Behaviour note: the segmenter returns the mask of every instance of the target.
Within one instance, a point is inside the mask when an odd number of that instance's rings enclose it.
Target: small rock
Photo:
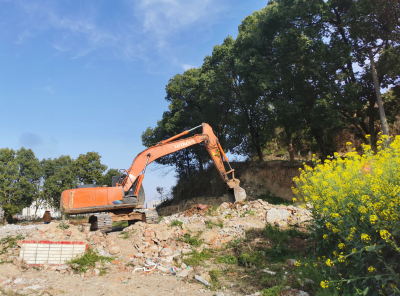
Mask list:
[[[279,210],[272,208],[267,212],[266,219],[267,222],[273,224],[271,223],[277,222],[282,220],[282,216]]]
[[[157,266],[157,269],[162,272],[167,273],[171,270],[170,269],[162,266]]]
[[[96,268],[93,270],[96,276],[100,274],[100,270]]]
[[[25,280],[21,278],[17,278],[14,280],[14,284],[19,285],[17,284],[21,284],[25,282]]]
[[[180,268],[185,269],[187,268],[187,265],[184,263],[182,263],[180,267]]]
[[[187,268],[183,270],[179,273],[176,275],[179,277],[187,277],[193,270],[193,268],[189,267],[191,268]]]
[[[119,253],[120,252],[120,248],[117,246],[112,246],[114,247],[110,248],[109,253],[110,251],[110,254],[114,255]]]

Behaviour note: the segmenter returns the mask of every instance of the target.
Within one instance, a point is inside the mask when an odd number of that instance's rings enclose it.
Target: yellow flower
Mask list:
[[[295,202],[298,200],[295,198],[293,198],[292,201]]]
[[[380,230],[380,234],[381,238],[387,241],[388,241],[388,240],[391,235],[387,230]]]
[[[326,235],[325,233],[323,236],[324,239],[327,239],[328,237],[327,233]]]
[[[326,261],[326,265],[330,266],[334,266],[334,263],[329,259],[327,260]]]
[[[364,138],[368,139],[372,136],[368,134],[364,136],[366,137]]]
[[[376,222],[377,220],[378,222],[378,217],[375,215],[371,215],[370,217],[370,221],[373,226]]]
[[[347,143],[345,144],[349,146],[353,144],[351,142],[347,142]]]
[[[367,243],[371,240],[370,236],[367,234],[363,233],[361,236],[361,240],[362,240]]]
[[[302,264],[298,261],[295,261],[294,264],[294,265],[298,267]]]
[[[368,269],[369,272],[371,273],[375,271],[376,269],[374,267],[370,266]]]
[[[339,249],[344,249],[345,248],[345,244],[343,243],[341,243],[338,245]]]
[[[328,285],[329,283],[326,279],[325,281],[321,281],[320,285],[321,285],[322,288],[327,288],[330,286]]]
[[[353,253],[357,252],[357,250],[358,249],[354,248],[352,250]]]
[[[317,263],[313,263],[313,266],[316,267],[319,265]]]

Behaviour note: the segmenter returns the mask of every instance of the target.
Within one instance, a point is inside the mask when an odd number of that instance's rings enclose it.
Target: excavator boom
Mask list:
[[[122,184],[125,194],[129,191],[139,175],[145,171],[146,166],[155,160],[161,157],[178,151],[197,144],[204,143],[207,150],[215,166],[219,172],[222,179],[227,185],[230,191],[228,194],[230,202],[239,201],[243,201],[246,197],[245,190],[239,187],[240,181],[234,178],[234,170],[226,171],[224,166],[222,156],[229,164],[228,159],[222,149],[220,144],[211,127],[206,122],[201,125],[203,129],[202,133],[188,138],[177,140],[175,140],[181,136],[186,135],[190,131],[185,131],[182,133],[168,139],[160,142],[156,145],[149,148],[140,153],[134,160]],[[232,173],[232,178],[228,179],[228,173]]]

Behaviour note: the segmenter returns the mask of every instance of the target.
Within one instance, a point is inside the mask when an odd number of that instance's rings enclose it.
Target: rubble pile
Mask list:
[[[43,225],[23,225],[7,224],[1,227],[0,228],[0,238],[3,238],[9,236],[15,236],[20,234],[21,235],[25,236],[34,231],[39,230],[43,228]]]
[[[85,234],[81,232],[72,224],[67,230],[59,229],[57,223],[52,223],[34,231],[29,235],[29,239],[68,240],[81,240],[88,241],[90,246],[103,256],[111,256],[115,258],[112,265],[117,265],[120,271],[136,272],[148,270],[177,275],[181,277],[186,277],[192,272],[192,268],[186,266],[182,263],[183,259],[194,251],[200,252],[205,249],[212,248],[220,248],[233,240],[244,238],[247,230],[254,228],[263,229],[267,222],[282,227],[293,225],[302,228],[311,220],[309,211],[298,207],[281,205],[273,205],[261,200],[254,201],[233,204],[223,203],[216,209],[210,206],[200,205],[194,206],[187,211],[163,218],[159,224],[149,224],[138,222],[126,228],[121,232],[105,233],[98,231]],[[62,272],[71,273],[71,268],[65,265],[65,269],[47,267],[46,269]],[[83,276],[93,276],[99,273],[100,265],[96,270],[88,272]],[[193,238],[198,244],[193,244]]]
[[[87,239],[86,235],[81,232],[78,228],[72,225],[67,224],[67,222],[61,222],[63,223],[56,222],[52,222],[49,224],[41,225],[36,229],[30,232],[24,239],[31,240],[39,240],[58,241],[62,240],[62,241],[66,240],[75,241],[86,241]]]
[[[193,205],[187,210],[183,212],[183,215],[186,217],[191,217],[196,214],[201,215],[203,215],[208,211],[212,209],[212,206],[210,205],[204,205],[200,204],[198,205]]]

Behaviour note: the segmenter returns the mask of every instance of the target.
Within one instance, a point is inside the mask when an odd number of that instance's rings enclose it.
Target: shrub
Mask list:
[[[314,221],[312,229],[316,242],[315,250],[322,258],[326,271],[326,280],[321,282],[322,287],[336,285],[344,291],[368,295],[375,293],[386,295],[392,295],[400,292],[399,288],[400,282],[400,249],[397,244],[400,238],[400,139],[399,135],[390,145],[386,136],[382,136],[378,143],[378,152],[374,155],[370,145],[363,145],[364,154],[360,155],[355,151],[349,151],[343,159],[336,152],[331,160],[326,160],[323,165],[318,159],[314,168],[306,166],[301,172],[300,177],[294,179],[296,186],[293,190],[299,199],[303,199],[310,204]]]

